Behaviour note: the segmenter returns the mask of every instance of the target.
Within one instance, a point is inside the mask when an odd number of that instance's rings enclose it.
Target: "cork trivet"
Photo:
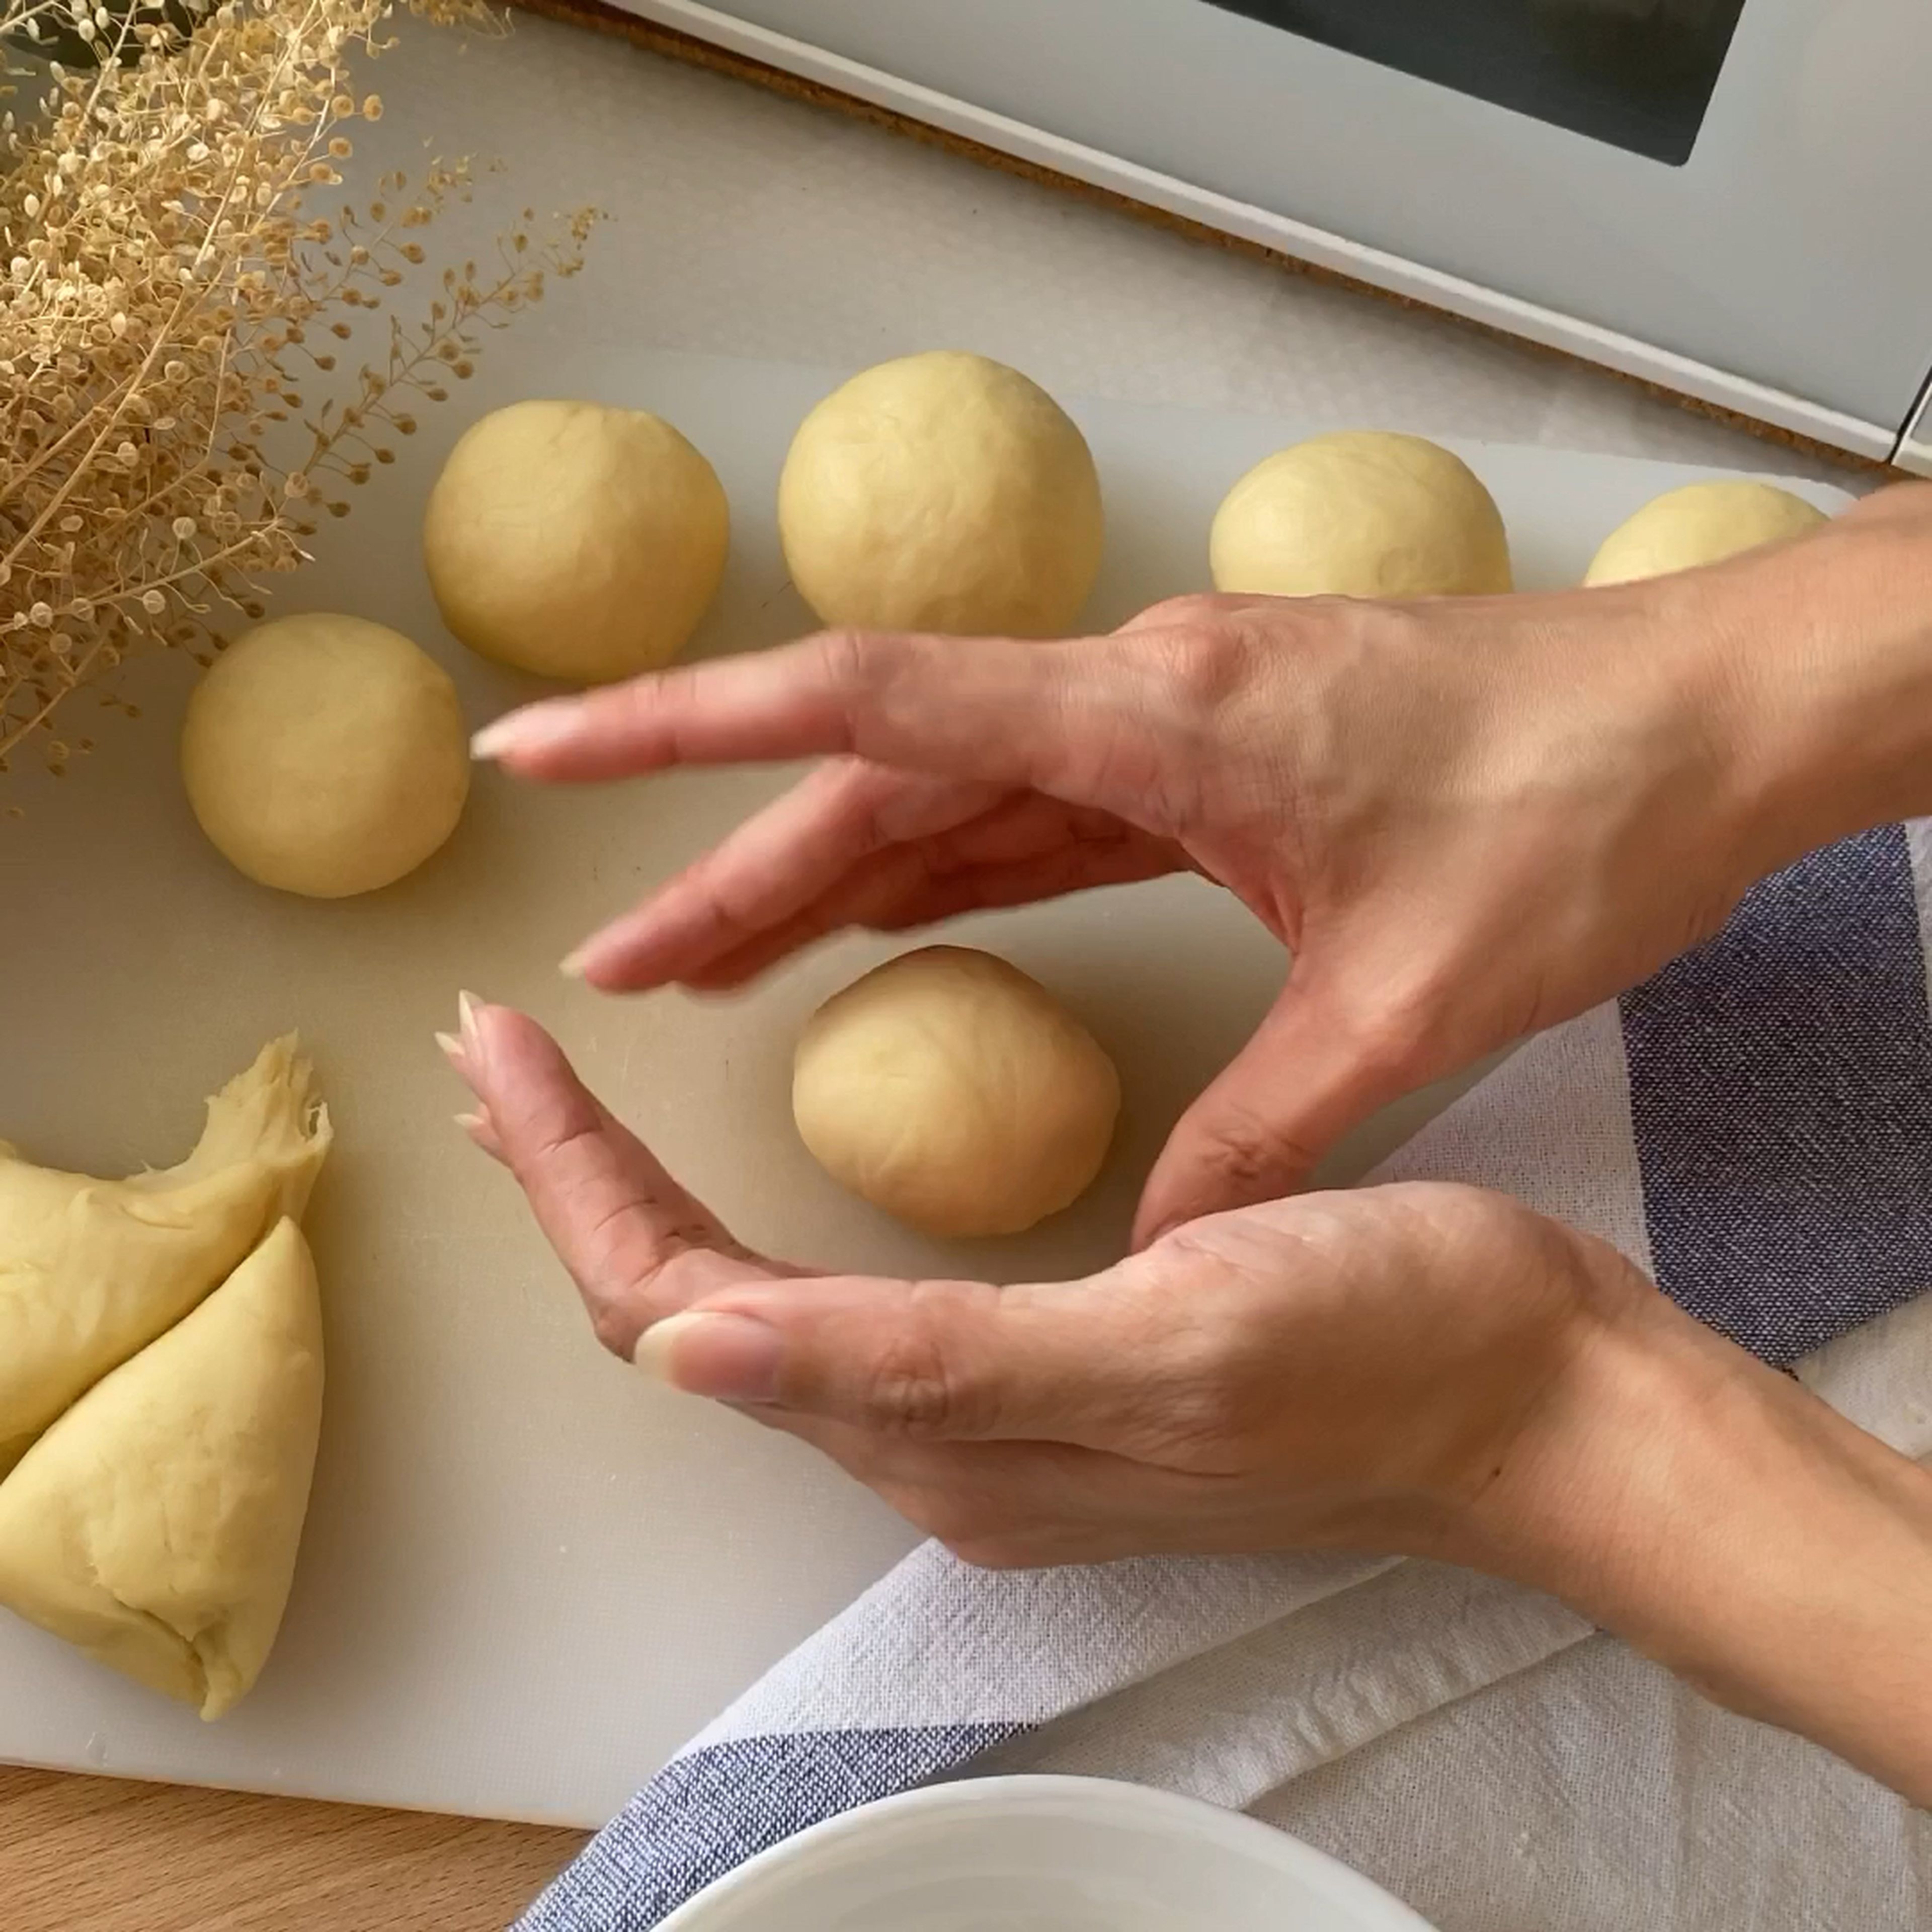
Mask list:
[[[1882,460],[1864,456],[1642,378],[1606,368],[1567,350],[1531,340],[1498,326],[1459,315],[1412,296],[1396,292],[1084,181],[670,28],[639,18],[597,0],[512,0],[521,10],[620,38],[669,58],[754,85],[820,109],[828,110],[992,169],[1060,191],[1204,244],[1267,262],[1279,269],[1436,317],[1456,327],[1619,382],[1695,415],[1823,460],[1903,482],[1908,476]]]

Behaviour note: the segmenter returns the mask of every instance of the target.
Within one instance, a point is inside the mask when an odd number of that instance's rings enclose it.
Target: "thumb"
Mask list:
[[[1112,1332],[1134,1325],[1136,1297],[1115,1295],[1109,1279],[1040,1286],[837,1277],[731,1288],[657,1323],[638,1342],[637,1364],[686,1393],[832,1419],[875,1435],[928,1441],[1036,1440],[1108,1448],[1124,1425],[1136,1389],[1145,1394],[1148,1337]]]
[[[1145,1185],[1135,1222],[1132,1245],[1138,1251],[1178,1226],[1215,1213],[1279,1198],[1295,1190],[1336,1140],[1380,1107],[1430,1078],[1430,1030],[1393,1001],[1384,1012],[1364,1011],[1360,994],[1344,988],[1375,985],[1378,976],[1354,968],[1346,976],[1311,973],[1304,956],[1274,1008],[1242,1051],[1177,1123]]]

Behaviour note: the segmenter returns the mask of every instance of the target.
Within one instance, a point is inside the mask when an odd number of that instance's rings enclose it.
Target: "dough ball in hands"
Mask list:
[[[718,591],[729,544],[729,509],[724,491],[710,464],[673,426],[650,413],[572,400],[530,400],[496,411],[476,422],[456,444],[429,497],[422,536],[425,566],[445,622],[454,636],[484,656],[534,674],[581,684],[615,681],[663,666],[684,646]]]
[[[356,617],[317,614],[274,620],[244,634],[206,674],[190,702],[180,749],[184,785],[194,814],[211,842],[245,875],[262,884],[312,897],[335,898],[374,890],[404,876],[441,847],[456,826],[468,793],[470,757],[460,706],[452,681],[424,652],[400,633]]]
[[[1802,536],[1828,520],[1825,513],[1795,494],[1773,485],[1750,481],[1720,481],[1684,486],[1656,498],[1612,532],[1597,554],[1583,581],[1592,587],[1640,580],[1718,562],[1755,548]]]
[[[1046,392],[1018,371],[974,353],[934,352],[886,362],[857,375],[814,408],[796,434],[781,476],[778,514],[785,558],[796,589],[824,622],[834,626],[1030,637],[1061,635],[1072,627],[1100,569],[1104,520],[1097,471],[1081,431]]]
[[[1514,586],[1507,536],[1498,508],[1484,484],[1459,457],[1422,437],[1389,433],[1355,430],[1320,436],[1275,453],[1236,482],[1217,512],[1210,532],[1210,569],[1216,589],[1225,592],[1385,599],[1507,593]]]
[[[1114,1065],[1091,1036],[1042,986],[1004,960],[976,950],[940,945],[903,955],[874,970],[824,1004],[807,1025],[796,1051],[793,1092],[794,1117],[805,1144],[835,1180],[862,1198],[924,1232],[946,1238],[1016,1234],[1072,1203],[1094,1179],[1108,1151],[1120,1106],[1120,1085]]]

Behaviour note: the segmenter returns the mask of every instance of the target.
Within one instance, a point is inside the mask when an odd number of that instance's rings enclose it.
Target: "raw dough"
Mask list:
[[[1790,491],[1758,482],[1722,481],[1687,485],[1653,500],[1612,532],[1599,550],[1584,580],[1586,586],[1598,586],[1642,580],[1716,562],[1757,547],[1800,536],[1828,520],[1825,513]]]
[[[1093,458],[1078,429],[1044,390],[1012,368],[970,352],[931,352],[881,364],[855,376],[814,408],[796,434],[781,476],[778,516],[785,558],[799,592],[828,626],[1048,638],[1071,628],[1099,572],[1103,539],[1102,498]]]
[[[0,1143],[0,1474],[13,1466],[38,1434],[98,1380],[174,1324],[230,1272],[279,1219],[299,1216],[332,1139],[327,1111],[314,1096],[310,1069],[292,1037],[274,1042],[208,1104],[206,1124],[194,1152],[178,1167],[114,1182],[30,1166]]]
[[[493,412],[474,424],[455,446],[430,496],[424,525],[423,553],[434,592],[450,632],[482,656],[543,676],[581,683],[614,681],[664,665],[683,647],[717,592],[729,546],[729,507],[710,464],[674,427],[652,414],[580,401],[530,400]]]
[[[1396,598],[1508,592],[1514,583],[1507,537],[1498,508],[1479,478],[1454,454],[1419,436],[1355,430],[1320,436],[1276,453],[1235,483],[1216,514],[1209,540],[1212,578],[1219,591],[1279,596]]]
[[[323,1342],[316,1274],[294,1222],[284,1219],[218,1288],[176,1326],[99,1383],[46,1432],[0,1486],[0,1604],[145,1684],[198,1706],[204,1719],[219,1718],[252,1688],[273,1645],[288,1595],[304,1518],[320,1424]]]
[[[209,840],[244,874],[260,884],[316,898],[336,898],[375,890],[400,878],[437,850],[455,828],[467,794],[470,760],[461,708],[451,679],[408,638],[380,625],[339,614],[288,617],[262,626],[240,638],[202,678],[189,706],[180,752],[189,802]]]
[[[1096,1177],[1112,1138],[1120,1100],[1118,1072],[1103,1049],[1042,986],[1004,960],[979,951],[939,945],[901,956],[869,973],[826,1002],[808,1022],[796,1051],[793,1092],[794,1118],[806,1145],[836,1180],[914,1227],[941,1237],[1018,1233],[1071,1203]]]

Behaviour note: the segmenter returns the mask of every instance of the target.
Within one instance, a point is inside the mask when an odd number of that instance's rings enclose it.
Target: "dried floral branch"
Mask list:
[[[433,164],[418,184],[386,176],[368,208],[321,218],[309,206],[352,153],[350,124],[379,116],[380,101],[352,92],[351,60],[380,50],[385,0],[0,0],[0,44],[80,52],[90,65],[46,64],[32,105],[0,118],[0,764],[32,738],[56,771],[87,742],[58,729],[66,701],[88,686],[116,705],[110,673],[132,649],[152,644],[210,656],[228,618],[261,615],[262,579],[302,562],[314,512],[346,513],[346,491],[394,460],[394,438],[412,433],[412,398],[439,400],[472,368],[480,334],[542,296],[547,275],[574,274],[593,216],[580,212],[541,236],[526,210],[490,273],[449,269],[423,321],[407,327],[386,311],[387,296],[426,259],[416,233],[470,187],[464,166]],[[304,382],[331,376],[362,319],[382,312],[386,352],[350,382],[348,400],[308,406]],[[416,10],[443,24],[495,24],[479,0],[411,0]]]

